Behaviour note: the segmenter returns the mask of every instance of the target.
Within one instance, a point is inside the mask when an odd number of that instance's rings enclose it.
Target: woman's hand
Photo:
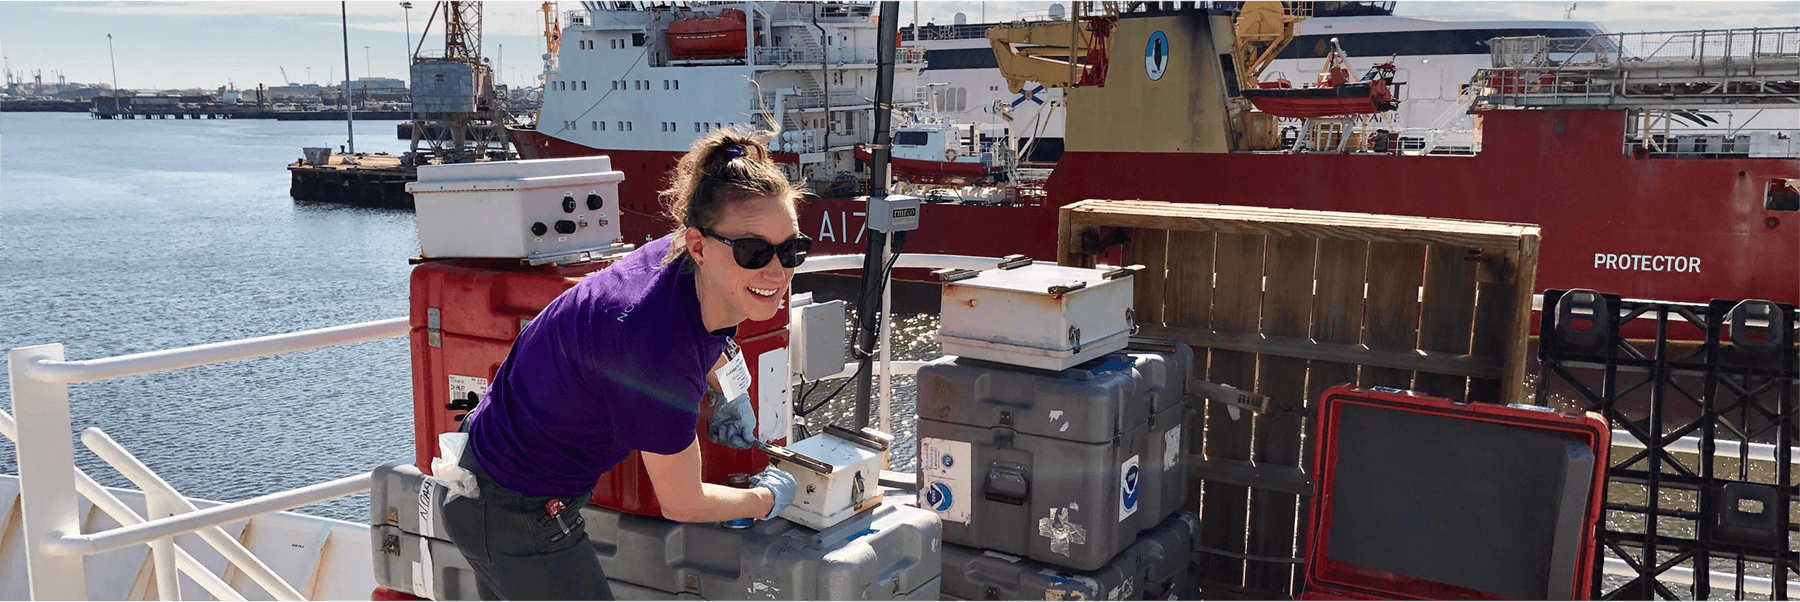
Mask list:
[[[748,394],[715,405],[712,416],[708,423],[708,433],[713,442],[735,449],[748,449],[756,445],[755,435],[756,419]]]
[[[771,492],[773,499],[772,508],[762,520],[770,520],[774,518],[791,503],[797,492],[797,482],[789,473],[772,466],[759,473],[750,477],[751,483],[755,486],[764,488]]]

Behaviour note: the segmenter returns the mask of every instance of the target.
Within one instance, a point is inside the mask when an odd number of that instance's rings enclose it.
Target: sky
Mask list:
[[[144,90],[269,85],[340,82],[345,69],[344,36],[338,2],[206,2],[0,2],[0,52],[6,67],[23,79],[40,70],[46,82],[55,82],[57,70],[70,82],[113,83],[115,60],[118,86]],[[1460,15],[1561,20],[1573,5],[1573,19],[1599,22],[1611,32],[1800,26],[1800,2],[1565,2],[1561,1],[1451,2],[1400,0],[1397,15]],[[397,1],[373,0],[347,3],[350,75],[405,79],[408,32],[416,45],[435,3],[419,0],[407,11]],[[541,68],[543,21],[539,2],[488,1],[484,8],[483,55],[496,60],[502,79],[512,86],[530,85]],[[1047,9],[1052,2],[902,2],[901,23],[912,23],[916,5],[919,22],[951,23],[960,11],[971,23],[1006,20]],[[426,48],[442,48],[441,27],[433,27]],[[578,9],[579,2],[560,2],[560,10]]]

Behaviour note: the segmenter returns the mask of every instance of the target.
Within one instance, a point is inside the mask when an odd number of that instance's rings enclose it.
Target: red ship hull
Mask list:
[[[1066,152],[1047,183],[1048,205],[1022,207],[926,204],[921,211],[921,229],[909,234],[905,251],[991,256],[1021,253],[1047,260],[1055,259],[1057,207],[1089,198],[1126,198],[1539,223],[1544,237],[1535,288],[1590,288],[1634,298],[1700,302],[1713,298],[1759,298],[1791,303],[1800,300],[1800,280],[1793,261],[1800,253],[1800,214],[1763,209],[1765,183],[1774,178],[1800,179],[1800,162],[1793,159],[1702,159],[1636,158],[1623,152],[1625,120],[1622,111],[1488,111],[1482,151],[1474,156],[1406,156],[1351,154],[1176,153]],[[528,158],[608,154],[626,177],[622,190],[627,240],[639,242],[671,230],[655,199],[679,152],[599,151],[523,130],[514,134]],[[850,199],[810,199],[802,206],[801,230],[815,239],[816,254],[862,253],[862,204]]]

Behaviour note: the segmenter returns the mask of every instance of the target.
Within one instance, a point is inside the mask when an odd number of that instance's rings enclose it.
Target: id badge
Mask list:
[[[727,363],[718,370],[717,375],[723,399],[728,401],[741,396],[747,396],[751,386],[752,380],[741,351],[735,341],[730,341],[726,349]]]

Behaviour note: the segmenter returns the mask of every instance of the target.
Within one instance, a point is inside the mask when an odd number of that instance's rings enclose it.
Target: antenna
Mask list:
[[[1577,3],[1570,3],[1565,10],[1565,20],[1572,20],[1572,16],[1577,7]]]

